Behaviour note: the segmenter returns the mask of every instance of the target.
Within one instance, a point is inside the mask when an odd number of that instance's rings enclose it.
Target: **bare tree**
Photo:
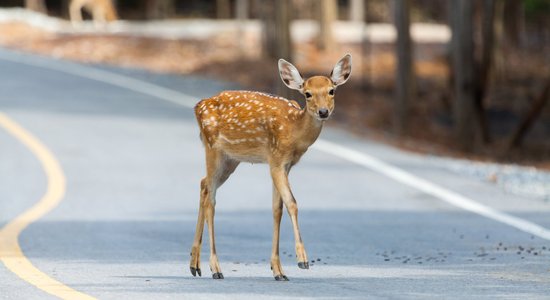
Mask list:
[[[365,0],[351,0],[349,4],[349,17],[351,21],[355,22],[360,23],[362,28],[361,33],[361,53],[358,57],[354,58],[355,62],[355,75],[356,80],[359,79],[362,88],[366,88],[367,84],[367,77],[365,63],[365,59],[368,55],[368,37],[366,31]]]
[[[216,0],[216,14],[218,19],[229,19],[231,16],[231,9],[230,0]]]
[[[147,19],[164,19],[170,17],[174,14],[175,10],[175,0],[147,0],[146,5],[146,15]]]
[[[290,25],[291,19],[290,14],[291,0],[282,0],[278,1],[264,1],[263,10],[263,14],[265,22],[265,52],[268,57],[276,59],[281,58],[292,60],[292,52],[290,30]]]
[[[475,98],[475,111],[481,127],[481,137],[483,142],[487,143],[491,141],[489,127],[485,112],[484,99],[488,88],[491,66],[492,66],[494,45],[494,30],[495,0],[484,0],[482,5],[483,9],[481,52],[481,60],[477,65],[477,69],[475,81],[475,90],[474,94]]]
[[[351,21],[358,22],[364,22],[364,15],[365,9],[364,11],[365,5],[365,0],[350,0],[349,13],[349,18]]]
[[[249,18],[249,0],[236,0],[235,3],[235,14],[237,19],[241,20],[245,20]]]
[[[412,61],[412,55],[413,51],[410,33],[410,0],[395,0],[393,4],[394,12],[394,20],[397,33],[396,50],[397,61],[395,95],[394,122],[394,128],[396,133],[400,135],[405,133],[407,127],[408,107],[413,97],[414,83],[414,79]]]
[[[337,0],[318,0],[319,10],[319,28],[318,45],[319,49],[324,50],[329,50],[333,47],[334,43],[333,35],[332,30],[332,26],[333,22],[337,19],[338,11]]]
[[[263,1],[262,10],[262,15],[265,22],[264,43],[264,48],[266,56],[275,59],[283,58],[289,61],[292,61],[292,45],[290,32],[291,14],[290,15],[292,3],[291,0],[280,0],[276,1]],[[290,97],[290,90],[284,86],[278,78],[276,78],[277,86],[276,93],[284,97]]]
[[[548,79],[539,95],[534,100],[532,105],[530,109],[520,122],[518,126],[514,132],[511,137],[508,145],[508,149],[520,146],[524,137],[529,130],[535,122],[542,112],[544,108],[550,99],[550,79]]]
[[[474,90],[474,59],[473,28],[472,24],[473,20],[473,0],[457,0],[451,2],[455,7],[452,27],[453,27],[453,48],[452,52],[453,56],[454,90],[454,113],[455,133],[458,143],[463,150],[470,151],[474,149],[476,137],[476,120],[474,112],[474,103],[475,99]]]
[[[31,10],[45,14],[47,14],[47,8],[45,2],[45,0],[25,0],[25,8]]]
[[[246,36],[246,21],[249,17],[250,5],[249,0],[237,0],[234,7],[235,9],[235,14],[239,24],[238,29],[238,36],[242,37]],[[238,44],[240,55],[242,55],[245,53],[247,45],[241,42]]]
[[[511,45],[521,45],[522,41],[522,35],[524,27],[524,20],[523,1],[519,1],[503,1],[504,3],[503,12],[504,16],[504,22],[503,24],[507,40],[509,41]]]

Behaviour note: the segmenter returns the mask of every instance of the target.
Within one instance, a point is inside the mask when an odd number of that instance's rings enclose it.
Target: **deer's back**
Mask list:
[[[201,133],[201,137],[205,146],[220,149],[233,158],[242,161],[246,161],[255,163],[266,162],[269,155],[285,147],[287,141],[292,133],[292,125],[303,113],[298,104],[294,101],[258,92],[240,91],[225,91],[216,96],[202,100],[195,106],[195,113]]]

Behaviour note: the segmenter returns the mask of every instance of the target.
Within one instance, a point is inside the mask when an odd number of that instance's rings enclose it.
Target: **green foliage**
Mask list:
[[[531,17],[539,17],[545,15],[549,17],[550,17],[550,0],[524,0],[523,3],[524,8],[526,16]]]

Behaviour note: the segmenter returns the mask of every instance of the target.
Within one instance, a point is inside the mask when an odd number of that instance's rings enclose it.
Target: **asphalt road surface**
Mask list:
[[[442,160],[404,152],[330,128],[325,129],[318,144],[307,152],[291,174],[290,179],[300,209],[299,220],[311,267],[305,271],[296,266],[291,223],[285,213],[282,223],[281,244],[282,264],[290,282],[275,282],[269,268],[272,228],[271,183],[266,165],[242,164],[218,193],[216,215],[217,249],[225,280],[213,280],[208,269],[208,243],[204,243],[202,259],[203,277],[192,277],[189,271],[189,251],[192,243],[198,207],[199,182],[204,173],[204,160],[197,127],[190,107],[198,100],[233,86],[203,78],[152,74],[143,71],[83,65],[0,50],[0,111],[6,119],[24,129],[50,151],[64,175],[63,198],[41,217],[29,223],[17,237],[23,254],[41,274],[36,275],[18,264],[8,268],[5,252],[0,269],[0,299],[50,299],[52,286],[44,283],[49,278],[84,297],[88,296],[100,299],[221,299],[342,298],[438,299],[513,298],[517,299],[550,298],[550,203],[507,194],[494,184],[469,178],[449,171]],[[7,226],[19,215],[37,204],[57,177],[46,172],[40,157],[6,127],[6,120],[0,128],[0,226]]]

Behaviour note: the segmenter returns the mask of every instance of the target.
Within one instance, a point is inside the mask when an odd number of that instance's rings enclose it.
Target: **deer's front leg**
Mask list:
[[[303,269],[308,269],[309,267],[307,256],[301,237],[298,224],[298,208],[289,186],[288,177],[284,167],[280,166],[271,167],[271,174],[274,184],[282,199],[286,207],[292,222],[295,239],[296,256],[297,258],[298,266]]]
[[[271,259],[271,268],[273,272],[274,278],[278,281],[288,281],[288,278],[284,275],[280,261],[279,250],[280,226],[282,215],[283,202],[277,189],[274,184],[273,187],[273,239]]]

